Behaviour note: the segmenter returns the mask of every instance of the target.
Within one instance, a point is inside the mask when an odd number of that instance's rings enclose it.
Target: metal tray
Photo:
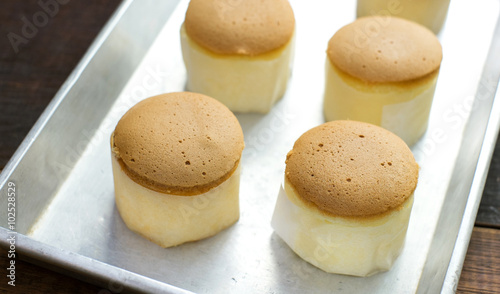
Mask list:
[[[9,236],[16,235],[16,250],[23,258],[99,285],[115,293],[120,291],[180,293],[191,291],[199,293],[434,293],[452,293],[456,288],[499,128],[500,102],[496,98],[500,67],[500,27],[498,21],[500,2],[496,0],[469,1],[463,0],[452,1],[445,26],[439,37],[443,45],[444,55],[427,133],[412,150],[422,168],[404,250],[391,270],[368,278],[360,278],[324,273],[297,257],[271,229],[270,222],[283,174],[285,156],[301,133],[323,122],[322,103],[326,43],[336,30],[354,19],[355,1],[291,1],[297,20],[295,60],[293,72],[286,94],[267,115],[237,114],[245,135],[246,148],[243,154],[240,202],[241,218],[237,224],[211,238],[168,249],[162,249],[128,230],[115,209],[109,146],[109,136],[121,115],[139,100],[158,93],[184,90],[186,78],[180,50],[179,31],[188,1],[125,0],[25,139],[0,176],[0,244],[9,247]],[[9,184],[16,187],[16,218],[13,227],[7,216]],[[234,5],[234,1],[221,0],[221,5]]]

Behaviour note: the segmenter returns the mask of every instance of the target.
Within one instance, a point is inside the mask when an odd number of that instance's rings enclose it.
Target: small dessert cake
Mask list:
[[[384,17],[387,15],[397,16],[403,18],[422,24],[431,30],[436,34],[438,34],[442,27],[445,20],[450,2],[450,0],[420,0],[416,1],[412,0],[401,0],[397,1],[391,0],[357,0],[357,17],[380,15]]]
[[[277,234],[286,242],[293,251],[303,259],[326,272],[360,276],[368,276],[381,271],[389,270],[403,247],[413,202],[413,195],[417,184],[419,168],[409,148],[399,137],[380,127],[366,123],[351,121],[334,121],[323,124],[304,133],[295,143],[292,150],[287,154],[284,187],[279,193],[272,220],[272,226]]]
[[[377,17],[363,17],[337,31],[328,43],[324,100],[324,114],[327,121],[343,119],[362,121],[381,126],[393,132],[404,140],[410,146],[417,142],[426,130],[442,57],[442,48],[436,36],[429,29],[410,21],[393,17],[386,17],[384,23],[380,23]]]
[[[219,100],[231,110],[237,112],[254,112],[267,113],[278,99],[284,95],[290,74],[293,54],[293,39],[295,28],[295,21],[292,9],[287,0],[270,0],[266,1],[250,0],[239,1],[191,0],[180,32],[183,57],[188,77],[187,87],[190,91],[202,93]]]
[[[112,165],[114,179],[116,207],[128,228],[163,247],[169,247],[211,236],[230,226],[239,219],[239,184],[240,172],[239,163],[244,144],[242,130],[235,116],[222,104],[214,99],[204,95],[186,92],[180,92],[151,97],[136,104],[120,119],[111,137]]]

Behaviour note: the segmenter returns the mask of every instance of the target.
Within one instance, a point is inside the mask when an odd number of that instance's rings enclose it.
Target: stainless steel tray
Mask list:
[[[244,131],[246,146],[242,159],[241,198],[241,218],[237,224],[211,238],[164,250],[131,232],[125,227],[114,205],[109,145],[109,136],[121,115],[139,100],[158,93],[184,90],[186,78],[179,43],[179,30],[188,1],[125,0],[23,142],[0,176],[0,244],[6,248],[10,245],[7,239],[12,234],[7,216],[9,182],[16,185],[16,250],[26,259],[100,285],[114,292],[122,291],[180,293],[186,290],[201,293],[435,293],[452,293],[456,288],[499,128],[500,102],[495,100],[500,72],[500,51],[499,0],[470,1],[462,0],[452,1],[444,30],[439,35],[445,52],[427,133],[412,150],[421,167],[421,172],[404,251],[390,271],[366,278],[360,278],[324,273],[298,258],[271,229],[270,222],[283,173],[285,156],[298,136],[310,128],[323,122],[321,105],[324,82],[325,49],[328,40],[338,28],[354,20],[355,1],[291,1],[296,15],[297,25],[294,69],[287,92],[268,115],[237,114]],[[234,5],[233,1],[221,0],[221,5]]]

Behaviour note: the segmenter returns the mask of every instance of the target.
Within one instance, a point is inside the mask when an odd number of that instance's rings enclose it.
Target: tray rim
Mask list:
[[[193,293],[176,287],[85,256],[40,242],[20,233],[16,233],[17,243],[16,249],[21,255],[21,259],[46,267],[93,284],[108,287],[105,282],[115,277],[119,277],[120,283],[127,291],[138,292],[144,292],[161,291],[165,293]],[[491,110],[475,167],[476,167],[462,220],[451,256],[450,261],[447,267],[441,291],[443,293],[454,293],[457,286],[477,213],[493,152],[500,125],[500,103],[496,98],[500,98],[500,82],[496,81],[497,85]],[[135,0],[124,0],[115,11],[101,30],[84,55],[40,116],[8,162],[0,174],[0,188],[5,186],[14,171],[24,156],[73,86],[78,82],[79,77],[93,58]],[[0,246],[5,248],[9,246],[7,238],[13,232],[0,226]],[[495,36],[500,36],[500,13],[497,17],[496,29],[493,34],[492,43],[496,41]],[[493,140],[493,145],[483,144],[487,138]],[[493,54],[491,49],[487,55],[485,65]],[[68,257],[77,261],[74,263],[68,263]],[[476,168],[481,164],[484,168],[480,169]],[[499,109],[495,113],[492,108]],[[454,266],[454,271],[450,265]]]
[[[472,233],[482,197],[483,192],[497,140],[499,136],[500,124],[500,76],[498,68],[494,74],[496,77],[496,87],[492,95],[492,103],[487,124],[484,133],[483,138],[476,163],[476,167],[469,193],[465,206],[460,226],[457,235],[454,248],[448,266],[443,283],[442,293],[455,293],[457,288]],[[495,29],[493,33],[492,40],[483,69],[481,81],[488,75],[488,61],[493,58],[498,58],[495,54],[500,47],[500,16],[499,14]],[[478,103],[477,94],[481,90],[481,86],[477,88],[473,108]],[[490,144],[484,144],[488,140]]]
[[[20,233],[15,233],[16,239],[16,249],[20,254],[21,259],[55,271],[107,289],[119,288],[120,291],[125,290],[132,293],[162,293],[181,294],[194,293],[150,278],[79,254],[44,243],[40,242]],[[12,232],[6,228],[0,227],[1,247],[8,248],[8,242],[5,242],[9,236],[12,236]]]
[[[483,192],[494,151],[495,143],[499,137],[500,123],[500,83],[498,83],[492,109],[487,126],[476,167],[473,180],[464,211],[461,224],[457,235],[454,248],[448,265],[443,283],[442,293],[447,293],[451,294],[456,292],[472,233],[482,197]],[[493,142],[493,148],[483,142],[488,139]],[[481,165],[485,168],[476,168]],[[493,107],[498,110],[495,113]]]
[[[57,248],[51,245],[43,243],[23,234],[0,227],[0,247],[8,249],[10,245],[7,238],[14,233],[16,240],[16,253],[20,259],[55,271],[108,289],[112,281],[119,281],[119,287],[127,292],[138,293],[166,293],[179,294],[192,292],[131,272],[67,250]],[[123,0],[110,17],[93,41],[83,56],[41,114],[5,166],[0,172],[0,188],[5,187],[10,178],[25,155],[72,88],[78,81],[84,71],[118,24],[121,19],[135,0]],[[68,260],[76,261],[71,264]]]
[[[70,90],[77,82],[83,72],[116,26],[123,15],[134,0],[123,0],[100,31],[81,59],[44,110],[5,166],[0,174],[0,187],[4,187],[6,183],[21,160],[29,149],[53,114],[55,112]]]

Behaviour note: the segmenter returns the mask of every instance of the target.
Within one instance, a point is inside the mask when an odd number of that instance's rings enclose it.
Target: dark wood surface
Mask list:
[[[47,23],[40,17],[38,32],[23,35],[23,17],[32,21],[34,15],[43,10],[38,4],[38,0],[4,0],[0,5],[0,155],[0,169],[3,168],[44,109],[81,58],[95,37],[119,4],[121,0],[56,0],[62,3],[57,12],[47,18]],[[500,142],[498,142],[489,173],[483,197],[458,288],[458,293],[500,293]],[[0,253],[0,293],[114,293],[109,289],[104,289],[40,267],[16,258],[16,288],[7,285],[6,271],[8,260],[6,251],[2,249]],[[11,32],[25,39],[17,46],[12,46],[8,36]],[[56,2],[47,0],[42,2]]]
[[[58,5],[59,11],[48,18],[48,22],[38,28],[38,32],[32,36],[28,33],[27,43],[20,44],[16,53],[7,36],[11,32],[23,37],[24,17],[32,22],[34,15],[44,10],[38,4],[38,0],[2,0],[0,6],[0,150],[0,169],[2,169],[24,138],[47,105],[80,60],[92,42],[122,0],[58,0],[62,5]],[[15,288],[7,284],[6,270],[9,261],[6,250],[1,249],[0,254],[0,292],[7,293],[97,293],[101,294],[112,293],[110,290],[101,288],[31,264],[16,258],[16,284]],[[43,0],[44,3],[55,2]]]

